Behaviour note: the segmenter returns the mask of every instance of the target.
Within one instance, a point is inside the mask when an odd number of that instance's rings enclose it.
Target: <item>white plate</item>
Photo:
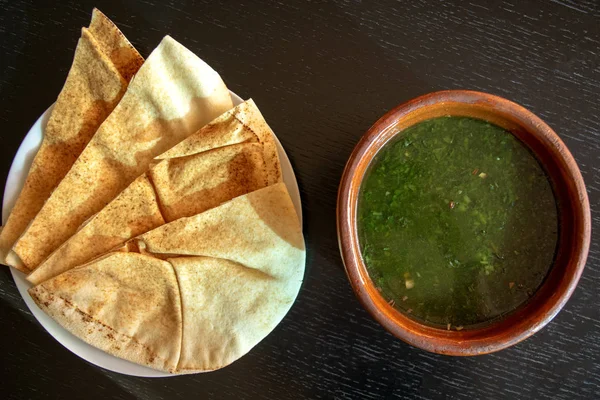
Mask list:
[[[166,377],[174,375],[158,371],[115,357],[84,342],[63,328],[39,308],[32,299],[27,291],[32,286],[25,278],[25,274],[11,267],[12,274],[17,287],[26,304],[34,316],[44,328],[62,345],[80,357],[96,365],[115,372],[129,375],[145,377]],[[17,199],[25,180],[33,159],[41,143],[43,134],[51,108],[51,106],[34,124],[19,147],[10,169],[5,188],[4,195],[2,219],[4,223],[7,219]],[[283,180],[286,185],[301,222],[302,220],[301,200],[297,183],[290,161],[279,140],[275,137],[281,164]],[[233,104],[238,105],[244,101],[232,91],[231,94]]]

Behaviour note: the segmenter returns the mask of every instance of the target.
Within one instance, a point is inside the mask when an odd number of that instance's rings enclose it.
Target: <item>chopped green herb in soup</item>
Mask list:
[[[510,312],[528,300],[543,281],[553,261],[558,238],[557,208],[550,184],[542,168],[522,143],[506,130],[485,121],[462,117],[442,117],[425,121],[406,129],[380,151],[372,163],[362,184],[358,210],[358,225],[362,254],[372,279],[385,298],[396,308],[430,324],[450,329],[458,329],[485,322]]]

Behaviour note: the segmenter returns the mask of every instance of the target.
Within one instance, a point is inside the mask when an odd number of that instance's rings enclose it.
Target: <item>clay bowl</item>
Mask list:
[[[379,119],[362,138],[355,148],[346,166],[339,189],[337,207],[337,224],[340,249],[349,280],[359,300],[378,322],[394,335],[408,343],[431,352],[450,355],[476,355],[494,352],[511,346],[527,338],[549,323],[565,304],[573,292],[583,271],[590,243],[590,207],[583,179],[575,161],[563,142],[549,126],[525,108],[500,97],[474,91],[455,90],[431,93],[398,106]],[[378,291],[370,278],[360,251],[357,229],[357,201],[362,180],[372,159],[386,143],[405,128],[427,119],[446,115],[471,117],[486,120],[507,129],[528,146],[546,171],[552,183],[559,210],[559,240],[555,262],[541,287],[527,303],[504,317],[480,328],[457,331],[431,327],[408,317],[388,304]]]

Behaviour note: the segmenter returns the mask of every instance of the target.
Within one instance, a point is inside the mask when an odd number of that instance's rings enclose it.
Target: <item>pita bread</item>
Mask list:
[[[262,144],[265,162],[268,167],[268,186],[281,181],[281,170],[274,135],[254,101],[249,99],[218,117],[193,135],[156,158],[164,159],[188,156],[216,148],[239,143],[257,142]]]
[[[145,174],[137,179],[80,229],[77,233],[54,252],[37,268],[32,271],[26,278],[31,282],[36,284],[55,276],[74,267],[85,263],[136,236],[152,229],[165,223],[159,208],[153,187]]]
[[[182,322],[181,304],[176,276],[170,263],[152,257],[122,253],[112,253],[85,266],[68,272],[29,290],[30,295],[40,307],[66,329],[83,340],[113,355],[160,370],[171,371],[177,362],[181,348]]]
[[[33,269],[76,232],[82,223],[99,211],[148,168],[154,157],[162,153],[232,107],[229,92],[219,75],[205,63],[172,38],[166,36],[135,75],[120,103],[99,128],[97,132],[12,249],[28,269]]]
[[[220,206],[191,217],[179,219],[132,240],[126,248],[129,252],[111,253],[79,268],[74,268],[29,290],[39,306],[65,328],[88,343],[116,356],[160,370],[178,373],[209,371],[224,367],[244,355],[274,329],[288,311],[297,296],[304,274],[305,253],[300,224],[284,184],[280,183],[234,199]]]
[[[160,162],[138,179],[103,209],[26,277],[32,284],[38,284],[76,266],[81,265],[141,234],[182,217],[188,217],[205,211],[233,198],[281,181],[281,171],[278,156],[271,151],[275,148],[274,135],[263,119],[254,103],[250,100],[229,111],[185,140],[179,148],[187,151],[169,151],[161,156]],[[224,146],[212,150],[211,146]],[[173,155],[173,158],[166,158],[165,154]]]
[[[8,252],[69,170],[100,125],[115,107],[122,97],[132,76],[142,65],[143,59],[113,23],[95,8],[89,28],[83,28],[75,53],[72,65],[63,88],[50,114],[41,145],[33,161],[23,188],[0,235],[0,262],[4,263]],[[25,272],[29,269],[13,258],[10,264]]]
[[[173,221],[179,218],[193,215],[211,208],[233,198],[259,189],[269,185],[261,143],[244,143],[220,148],[190,156],[164,160],[151,169],[148,174],[152,181],[166,221]]]

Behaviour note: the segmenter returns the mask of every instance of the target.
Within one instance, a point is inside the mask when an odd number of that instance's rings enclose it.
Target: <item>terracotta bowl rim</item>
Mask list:
[[[464,356],[491,353],[511,346],[527,338],[548,324],[567,302],[576,287],[586,262],[591,238],[591,217],[588,197],[581,173],[573,157],[561,139],[545,122],[524,107],[499,96],[470,90],[446,90],[426,94],[399,105],[380,118],[363,136],[354,149],[346,165],[339,187],[337,203],[337,228],[340,251],[347,275],[353,290],[361,303],[380,324],[395,336],[412,345],[434,353]],[[551,179],[569,183],[565,192],[577,199],[573,204],[559,206],[559,213],[567,206],[574,222],[571,228],[577,236],[576,248],[567,252],[568,256],[565,260],[565,271],[557,271],[560,281],[555,292],[548,292],[538,299],[538,308],[523,306],[526,311],[503,317],[485,327],[459,331],[434,328],[408,317],[385,302],[370,279],[360,252],[356,224],[357,197],[364,174],[359,177],[355,177],[355,171],[360,165],[363,172],[375,155],[396,133],[390,135],[390,130],[403,118],[419,109],[447,103],[460,103],[461,107],[478,107],[485,104],[489,112],[507,115],[520,121],[526,121],[526,131],[542,143],[544,148],[564,171],[560,176],[547,172]],[[535,298],[550,283],[545,281],[535,294]],[[370,155],[365,152],[372,146],[379,148]],[[560,239],[557,252],[567,245]],[[382,142],[381,137],[387,132],[388,139]],[[550,274],[559,261],[555,260]]]

